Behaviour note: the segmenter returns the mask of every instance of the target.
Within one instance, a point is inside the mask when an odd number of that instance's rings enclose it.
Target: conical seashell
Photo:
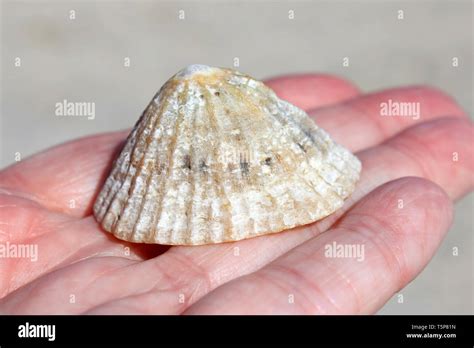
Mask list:
[[[195,245],[233,241],[281,231],[318,220],[332,213],[343,205],[343,200],[350,195],[359,176],[361,164],[349,151],[337,144],[300,109],[278,98],[275,93],[261,82],[233,70],[191,65],[168,80],[148,106],[133,129],[94,205],[94,214],[104,229],[121,239],[134,242],[180,245]]]

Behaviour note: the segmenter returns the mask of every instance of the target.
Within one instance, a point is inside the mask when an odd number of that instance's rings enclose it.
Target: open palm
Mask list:
[[[52,148],[0,171],[0,243],[38,245],[38,261],[27,258],[0,258],[0,313],[50,314],[55,313],[175,314],[190,313],[374,313],[394,294],[414,278],[430,260],[448,229],[452,219],[452,201],[473,189],[473,126],[452,99],[441,92],[427,87],[407,87],[363,95],[349,83],[328,75],[300,75],[273,79],[267,83],[283,98],[303,108],[338,142],[356,153],[363,163],[362,177],[353,194],[342,209],[324,220],[285,232],[232,243],[190,247],[167,247],[155,245],[142,245],[124,242],[101,230],[91,213],[92,204],[128,132],[117,132],[87,137]],[[389,101],[420,102],[421,118],[380,116],[380,103]],[[332,258],[325,255],[326,245],[364,245],[363,260],[350,257]]]

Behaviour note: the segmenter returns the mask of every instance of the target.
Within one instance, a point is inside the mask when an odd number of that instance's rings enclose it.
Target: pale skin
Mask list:
[[[362,177],[353,194],[341,210],[322,221],[281,233],[226,244],[190,247],[170,247],[125,243],[102,231],[92,215],[92,204],[128,131],[101,134],[68,142],[30,157],[0,172],[0,243],[38,244],[38,260],[0,258],[0,313],[13,314],[222,314],[256,314],[279,313],[310,314],[358,314],[375,313],[393,296],[417,276],[432,258],[449,228],[453,218],[453,202],[472,190],[474,185],[473,125],[453,99],[439,90],[428,87],[406,87],[365,94],[348,82],[332,76],[310,74],[270,79],[267,84],[281,97],[305,109],[335,140],[355,153],[363,163]],[[418,120],[407,117],[380,117],[380,103],[389,101],[420,102],[421,116]],[[325,244],[364,244],[365,256],[362,262],[354,258],[329,258],[325,256]]]

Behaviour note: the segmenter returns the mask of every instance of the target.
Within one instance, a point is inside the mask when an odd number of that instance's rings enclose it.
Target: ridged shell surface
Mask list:
[[[329,215],[342,206],[344,201],[353,191],[361,169],[360,161],[346,149],[337,144],[300,109],[277,97],[273,91],[261,82],[234,70],[192,65],[181,71],[167,81],[147,107],[131,132],[106,181],[95,202],[94,215],[104,229],[114,234],[117,238],[133,242],[179,245],[197,245],[233,241],[281,231],[313,222]]]

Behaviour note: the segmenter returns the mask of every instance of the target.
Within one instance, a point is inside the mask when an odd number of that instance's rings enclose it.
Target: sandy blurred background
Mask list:
[[[52,145],[85,135],[131,127],[151,97],[167,78],[186,65],[196,63],[220,66],[232,66],[237,56],[240,64],[238,69],[260,78],[287,73],[311,71],[337,74],[352,81],[365,91],[410,84],[430,84],[448,91],[472,115],[472,60],[473,13],[471,1],[347,1],[236,1],[230,2],[208,1],[2,1],[1,27],[2,31],[1,130],[1,168],[12,163],[18,151],[24,157]],[[395,295],[380,312],[384,314],[473,314],[473,194],[457,203],[455,223],[434,259],[418,278],[402,291],[403,303]],[[96,116],[93,121],[83,117],[55,117],[55,104],[63,100],[96,102]],[[343,57],[350,57],[350,67],[343,67]],[[452,57],[459,57],[459,67],[452,67]],[[15,57],[21,57],[21,67],[15,67]],[[124,67],[125,56],[130,58],[130,67]],[[453,256],[453,247],[459,248],[459,256]],[[403,10],[404,20],[398,19],[399,10]],[[289,19],[289,10],[294,11],[294,20]],[[71,10],[75,11],[75,19],[70,19]]]

